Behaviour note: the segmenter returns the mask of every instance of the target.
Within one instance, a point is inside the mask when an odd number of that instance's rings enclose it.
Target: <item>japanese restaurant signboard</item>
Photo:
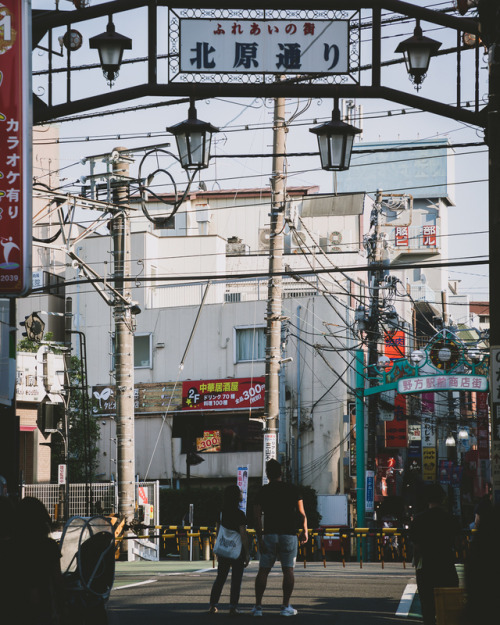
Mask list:
[[[180,19],[180,68],[182,72],[211,73],[264,73],[283,74],[304,73],[345,74],[349,73],[349,20],[311,20],[223,19],[190,19]]]
[[[188,381],[183,382],[182,393],[182,410],[189,411],[263,409],[264,403],[265,377],[257,378],[240,378],[216,380]]]
[[[31,196],[31,116],[31,59],[30,26],[31,3],[21,0],[0,0],[0,296],[18,296],[26,294],[31,289],[31,225],[32,221]]]

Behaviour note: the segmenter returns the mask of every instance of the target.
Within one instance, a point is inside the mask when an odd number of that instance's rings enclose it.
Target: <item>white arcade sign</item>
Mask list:
[[[455,391],[484,391],[488,390],[488,377],[477,375],[464,375],[458,374],[456,375],[446,375],[424,376],[405,378],[398,380],[397,391],[402,394],[424,392]]]
[[[254,73],[295,74],[300,73],[347,74],[349,70],[349,22],[345,20],[267,20],[233,19],[214,20],[206,19],[180,19],[180,72],[211,73]]]

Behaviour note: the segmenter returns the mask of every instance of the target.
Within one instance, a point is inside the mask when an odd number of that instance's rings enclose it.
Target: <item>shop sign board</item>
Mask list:
[[[31,136],[32,132],[31,81],[31,2],[24,0],[0,0],[0,296],[19,296],[27,294],[31,288],[32,210],[31,189],[32,177]]]
[[[423,376],[403,378],[398,380],[397,387],[399,393],[405,394],[412,393],[438,391],[471,391],[478,392],[488,390],[488,377],[479,375],[467,375],[458,374],[454,375],[439,375]]]
[[[374,486],[375,479],[375,475],[373,470],[367,470],[365,474],[365,512],[374,512],[374,505],[375,485]]]
[[[257,378],[236,378],[213,380],[184,381],[182,387],[182,411],[209,411],[263,409],[264,405],[265,377]]]
[[[272,459],[276,459],[277,455],[277,436],[275,432],[270,432],[264,433],[263,461],[263,465],[262,482],[265,486],[269,481],[266,474],[266,465],[268,461]]]
[[[425,447],[422,450],[423,479],[425,481],[434,482],[436,478],[437,463],[436,450],[435,448]]]
[[[349,20],[243,19],[237,18],[231,19],[180,18],[180,72],[238,74],[267,73],[284,75],[289,74],[345,74],[349,73]]]
[[[204,431],[203,437],[196,438],[196,443],[197,451],[204,452],[221,452],[221,436],[219,430],[211,430],[209,431]]]

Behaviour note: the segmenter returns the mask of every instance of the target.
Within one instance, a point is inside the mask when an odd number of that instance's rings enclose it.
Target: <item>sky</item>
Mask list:
[[[209,189],[237,189],[269,185],[272,168],[272,158],[250,158],[252,154],[271,153],[272,147],[273,101],[260,99],[215,98],[197,102],[198,117],[219,127],[220,131],[214,138],[212,165],[199,176]],[[149,98],[138,101],[125,102],[106,109],[116,111],[111,115],[102,115],[103,111],[93,111],[97,116],[76,115],[74,120],[58,124],[60,135],[60,183],[66,191],[78,189],[80,176],[89,175],[89,166],[80,162],[83,157],[107,152],[119,145],[129,148],[153,145],[170,141],[172,152],[176,152],[174,140],[165,132],[165,128],[187,118],[187,104],[133,109],[150,104],[164,104],[161,99]],[[477,257],[484,260],[488,244],[488,163],[487,150],[484,144],[455,149],[455,205],[449,209],[449,255],[452,260]],[[356,145],[378,141],[431,139],[447,137],[452,144],[483,143],[482,130],[456,121],[382,100],[359,100],[354,104],[363,108],[363,132]],[[332,100],[290,100],[285,104],[289,130],[287,137],[287,153],[317,152],[316,138],[308,129],[331,118]],[[456,98],[456,55],[451,54],[433,59],[419,96],[452,104]],[[287,186],[319,185],[321,193],[333,192],[333,176],[321,170],[318,156],[300,156],[287,158]],[[142,58],[148,52],[145,34],[146,12],[140,11],[115,15],[116,31],[133,39],[133,49],[125,52],[124,59]],[[488,299],[487,265],[473,265],[450,270],[450,277],[461,281],[461,291],[478,300]],[[110,91],[98,67],[74,72],[72,99]],[[413,34],[414,21],[388,23],[382,27],[382,60],[398,59],[394,51],[399,43]],[[97,62],[97,51],[89,49],[88,38],[104,31],[108,20],[103,18],[74,26],[83,34],[83,47],[72,55],[72,65],[85,66]],[[407,75],[404,63],[382,68],[382,84],[401,90],[416,93]],[[462,54],[462,101],[472,101],[474,96],[474,52]],[[123,65],[113,90],[145,82],[145,63]],[[423,22],[424,35],[442,42],[442,49],[457,46],[454,31]],[[361,65],[370,63],[370,28],[362,28],[360,48]],[[487,94],[487,60],[481,49],[480,60],[480,98],[484,106]],[[157,162],[171,171],[179,185],[183,186],[185,175],[173,168],[173,159],[163,154]],[[166,22],[166,8],[159,10],[160,25],[159,54],[167,54],[167,36],[161,36]],[[35,72],[46,69],[48,56],[42,49],[33,54],[33,68]],[[54,100],[65,96],[65,74],[58,74],[53,85]],[[34,91],[44,99],[49,89],[43,75],[34,75]],[[443,10],[453,7],[453,2],[416,1],[412,4]],[[55,9],[55,0],[32,0],[33,9]],[[154,179],[164,191],[169,191],[167,177]],[[73,4],[67,0],[60,0],[60,10],[72,10]],[[143,165],[143,172],[157,167],[156,161],[151,159]],[[65,67],[66,56],[54,59],[55,66]],[[370,73],[362,71],[361,80],[365,85]],[[159,61],[160,78],[165,71],[165,62]],[[362,23],[369,23],[369,14],[362,13]],[[55,32],[53,49],[60,50]],[[132,168],[136,173],[141,154]],[[393,18],[394,14],[385,14],[383,20]],[[91,0],[90,5],[100,4],[99,0]],[[355,153],[351,164],[357,163]],[[359,188],[368,192],[376,190]]]

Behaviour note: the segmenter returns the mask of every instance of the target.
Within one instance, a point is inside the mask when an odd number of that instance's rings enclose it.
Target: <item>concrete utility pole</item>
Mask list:
[[[379,383],[373,378],[379,357],[379,344],[381,337],[379,325],[380,319],[380,299],[379,292],[382,279],[382,270],[369,270],[370,294],[370,308],[368,314],[368,370],[370,379],[370,386],[375,386]],[[380,214],[382,198],[382,192],[378,189],[375,203],[371,212],[368,255],[371,264],[381,265],[380,220]],[[373,471],[375,467],[376,443],[378,411],[378,395],[369,395],[368,402],[368,428],[367,451],[367,469]]]
[[[286,147],[285,142],[286,131],[285,116],[285,98],[276,98],[274,112],[273,143],[273,172],[271,180],[272,193],[269,250],[269,272],[266,323],[266,358],[265,381],[265,427],[263,460],[264,464],[263,477],[263,483],[267,481],[265,474],[265,465],[268,459],[277,457],[277,441],[279,425],[279,375],[281,356],[282,287],[282,280],[281,273],[283,269],[283,235],[285,199],[284,155]]]
[[[116,412],[118,496],[118,515],[128,524],[133,520],[135,509],[135,443],[134,420],[134,333],[135,317],[131,305],[124,304],[124,300],[131,301],[131,294],[128,284],[124,279],[130,276],[130,223],[128,213],[128,181],[121,185],[116,183],[113,192],[113,204],[122,208],[111,222],[111,233],[113,244],[115,289],[123,297],[116,297],[114,302],[115,344]],[[127,149],[120,147],[114,149],[112,155],[113,162],[112,169],[114,177],[129,177],[129,165],[130,159],[121,154]]]

